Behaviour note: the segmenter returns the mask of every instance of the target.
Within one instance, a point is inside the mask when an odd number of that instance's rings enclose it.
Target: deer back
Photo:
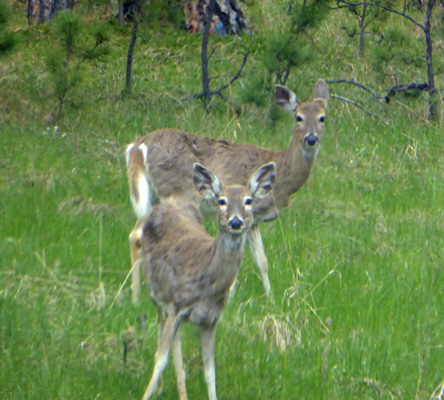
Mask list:
[[[131,151],[135,151],[143,145],[147,150],[145,167],[151,191],[151,200],[155,203],[171,196],[185,199],[196,205],[200,204],[202,199],[190,184],[192,179],[191,166],[195,163],[203,164],[215,173],[225,185],[238,184],[245,185],[253,172],[263,164],[275,161],[278,172],[273,196],[256,202],[254,212],[257,222],[277,218],[277,210],[287,206],[291,195],[301,188],[308,178],[324,132],[325,112],[328,96],[328,90],[324,81],[320,80],[316,86],[313,101],[305,103],[298,102],[294,93],[285,87],[276,86],[275,93],[276,100],[279,106],[295,116],[295,128],[288,148],[282,151],[277,151],[250,144],[232,144],[203,137],[172,129],[160,129],[138,139],[132,144]],[[202,208],[204,214],[215,210],[215,204],[205,201]]]

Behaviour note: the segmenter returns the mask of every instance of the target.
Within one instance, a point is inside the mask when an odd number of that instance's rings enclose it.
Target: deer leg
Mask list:
[[[129,236],[130,249],[131,257],[131,264],[132,286],[131,284],[132,292],[132,303],[136,304],[139,302],[141,286],[140,268],[141,258],[141,242],[143,223],[144,219],[139,219],[136,224]]]
[[[254,225],[249,232],[247,238],[253,259],[259,270],[261,277],[265,290],[267,296],[270,296],[271,292],[271,286],[269,281],[268,272],[268,262],[262,240],[261,234],[258,225]]]
[[[182,327],[180,324],[174,337],[172,345],[173,349],[173,356],[176,373],[177,382],[179,395],[180,400],[188,400],[186,389],[185,380],[185,372],[183,364],[183,358],[181,345],[182,337]]]
[[[159,346],[156,353],[154,370],[151,379],[142,399],[143,400],[148,400],[152,395],[156,389],[159,380],[168,362],[168,357],[174,337],[180,323],[180,316],[176,314],[167,314],[162,331],[162,337],[159,338]]]
[[[157,343],[158,347],[157,346],[158,352],[161,346],[161,341],[164,336],[165,325],[166,317],[166,313],[161,307],[157,307],[158,315],[158,336]],[[163,392],[163,377],[161,373],[157,386],[157,393],[159,394]],[[156,354],[156,359],[157,357],[157,352]]]
[[[201,327],[200,330],[201,340],[202,354],[204,366],[205,380],[207,385],[209,400],[217,400],[216,389],[215,361],[214,346],[215,348],[215,324],[208,327]]]

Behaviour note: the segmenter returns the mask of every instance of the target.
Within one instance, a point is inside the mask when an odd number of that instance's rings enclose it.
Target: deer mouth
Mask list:
[[[308,133],[304,138],[304,144],[308,145],[308,146],[312,147],[316,146],[319,142],[319,139],[317,135],[312,133]]]

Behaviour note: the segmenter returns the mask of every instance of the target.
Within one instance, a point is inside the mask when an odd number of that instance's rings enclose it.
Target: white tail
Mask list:
[[[152,377],[142,400],[150,399],[167,364],[169,352],[172,345],[180,400],[187,400],[181,345],[181,323],[186,320],[199,327],[206,383],[210,400],[216,400],[216,387],[214,353],[215,335],[215,327],[227,302],[230,288],[234,283],[243,258],[247,233],[254,223],[253,206],[255,202],[267,197],[274,185],[276,170],[275,163],[268,163],[255,172],[249,181],[248,186],[228,186],[224,188],[219,180],[212,172],[198,164],[194,165],[194,185],[204,198],[217,201],[219,233],[215,239],[209,236],[202,225],[199,210],[192,204],[176,199],[170,199],[153,207],[151,214],[144,220],[141,244],[143,252],[143,264],[152,299],[158,308],[158,345]]]
[[[257,223],[274,220],[282,208],[288,206],[291,195],[298,191],[308,178],[314,161],[318,153],[325,127],[325,113],[328,97],[328,89],[324,80],[319,80],[315,87],[313,101],[305,103],[297,101],[296,95],[289,89],[279,85],[275,86],[275,98],[278,105],[283,109],[293,114],[296,122],[289,147],[281,151],[276,151],[249,144],[232,144],[194,135],[176,130],[164,129],[158,130],[137,139],[130,146],[128,172],[131,198],[134,204],[139,204],[141,185],[139,180],[141,175],[145,178],[149,194],[145,197],[149,203],[145,207],[148,211],[152,204],[158,203],[171,196],[184,199],[198,205],[202,199],[192,188],[192,179],[191,168],[194,163],[199,163],[208,167],[226,184],[247,184],[249,177],[260,166],[273,160],[276,164],[278,173],[273,195],[255,203],[254,208],[255,223],[248,235],[248,240],[253,257],[260,271],[266,293],[270,294],[270,285],[268,275],[268,263]],[[136,230],[131,233],[130,241],[133,270],[133,302],[137,301],[140,284],[137,271],[138,240],[141,232]],[[215,210],[214,202],[205,201],[201,210],[206,214],[208,210]],[[142,154],[146,155],[145,161]]]
[[[129,182],[130,184],[131,201],[136,214],[140,221],[143,217],[149,215],[152,206],[151,197],[151,188],[148,176],[147,165],[148,149],[145,144],[141,143],[136,149],[133,143],[127,146],[126,155]],[[140,287],[141,285],[139,261],[140,263],[140,238],[142,233],[139,221],[130,234],[130,245],[132,269],[132,297],[133,303],[137,303],[140,296]]]
[[[149,214],[150,205],[150,186],[148,183],[148,177],[146,169],[148,153],[146,145],[142,143],[135,150],[133,144],[127,145],[126,156],[129,179],[132,185],[130,190],[131,194],[131,201],[134,209],[139,219],[140,218]]]

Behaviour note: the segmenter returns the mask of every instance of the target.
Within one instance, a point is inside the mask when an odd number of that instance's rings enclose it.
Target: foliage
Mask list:
[[[58,12],[53,20],[52,25],[55,34],[64,48],[66,52],[66,63],[68,63],[70,56],[78,42],[80,38],[82,27],[80,16],[76,13],[69,10],[65,10]]]
[[[58,12],[52,23],[54,34],[64,52],[65,56],[62,55],[58,49],[51,50],[48,54],[46,64],[51,77],[50,81],[54,89],[54,95],[58,99],[59,107],[57,115],[54,117],[57,124],[61,123],[67,97],[71,91],[79,85],[84,79],[86,75],[87,69],[83,62],[86,60],[103,60],[103,57],[109,54],[110,50],[106,45],[106,42],[109,38],[105,24],[97,24],[93,29],[92,37],[96,40],[94,45],[86,45],[79,43],[85,40],[86,33],[80,15],[70,10],[65,10]]]
[[[244,90],[239,94],[238,101],[243,104],[255,104],[258,106],[265,107],[268,101],[269,97],[272,87],[269,80],[265,74],[255,73],[245,81],[244,86]]]
[[[291,71],[312,61],[315,55],[312,50],[313,43],[310,37],[327,14],[328,8],[327,9],[328,0],[314,0],[300,6],[295,2],[294,6],[290,1],[290,7],[286,9],[281,8],[279,18],[283,20],[278,25],[267,31],[263,32],[264,51],[262,53],[262,64],[270,80],[275,84],[285,84],[290,76]],[[259,97],[256,101],[260,101]]]
[[[0,57],[1,57],[10,52],[16,45],[18,41],[17,35],[12,32],[8,29],[9,20],[11,16],[12,11],[8,1],[6,0],[0,0]]]
[[[339,7],[345,7],[347,11],[357,19],[357,27],[355,23],[351,26],[343,25],[342,28],[346,34],[352,38],[356,36],[359,38],[359,56],[363,56],[364,50],[365,36],[373,36],[373,40],[379,40],[380,43],[384,38],[379,32],[378,30],[367,30],[387,21],[388,13],[386,10],[378,6],[379,3],[387,7],[391,7],[393,1],[383,1],[385,2],[378,1],[371,3],[364,3],[360,5],[353,5],[356,3],[338,0],[337,3]]]
[[[155,29],[158,29],[162,27],[166,27],[176,29],[179,27],[184,27],[184,19],[182,2],[175,0],[151,0],[145,4],[143,9],[145,22]]]
[[[293,36],[288,33],[283,35],[282,32],[271,32],[266,43],[265,52],[266,56],[263,62],[270,75],[275,75],[275,83],[280,83],[285,84],[286,81],[291,68],[301,65],[309,61],[312,56],[310,49],[310,45],[306,43],[299,43],[299,47]]]
[[[290,30],[296,34],[300,34],[306,32],[310,28],[316,28],[322,21],[327,15],[329,11],[329,6],[332,0],[313,0],[302,2],[302,6],[297,8],[297,4],[289,8],[289,14],[291,17],[291,25]]]

